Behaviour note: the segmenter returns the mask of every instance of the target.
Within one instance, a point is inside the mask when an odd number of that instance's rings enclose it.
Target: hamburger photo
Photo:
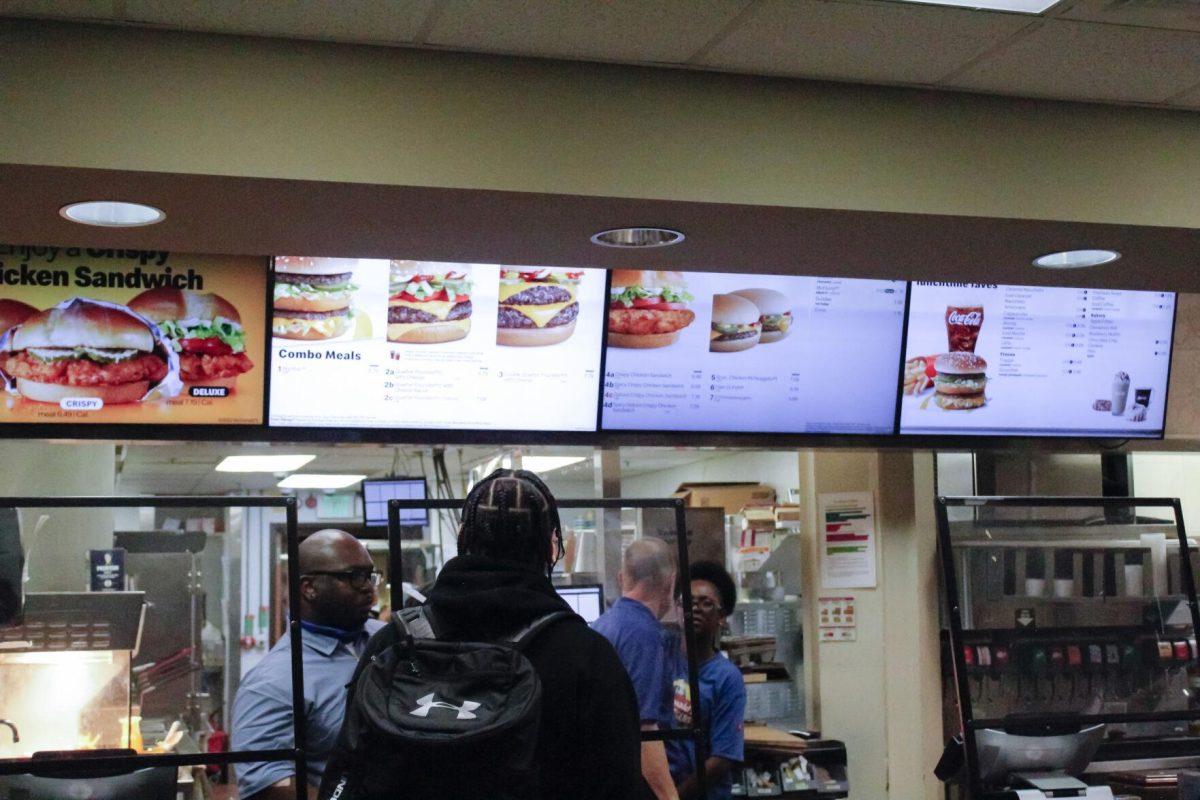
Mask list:
[[[579,311],[577,298],[578,288],[583,275],[582,271],[554,271],[547,269],[524,269],[501,267],[497,324],[497,344],[512,346],[542,346],[565,341],[574,331]]]
[[[55,307],[32,315],[14,330],[6,352],[2,354],[3,371],[14,381],[17,393],[30,400],[53,403],[72,397],[101,399],[106,405],[137,402],[172,373],[174,358],[161,345],[149,323],[136,314],[122,308],[81,298],[74,298]]]
[[[682,273],[669,271],[650,271],[613,269],[608,317],[608,346],[626,348],[657,348],[669,345],[677,340],[679,332],[694,322],[695,314],[686,306],[693,298],[688,292]]]
[[[129,308],[156,324],[179,357],[181,378],[184,383],[210,387],[223,387],[233,393],[239,376],[251,370],[254,365],[245,352],[245,334],[238,310],[219,295],[164,287],[143,292],[130,301]]]
[[[0,299],[0,336],[15,326],[20,324],[39,310],[34,307],[22,302],[10,299]]]
[[[421,262],[393,260],[390,265],[387,340],[396,343],[432,344],[458,340],[466,337],[470,330],[473,309],[470,297],[472,284],[466,271],[445,269],[450,265]]]
[[[750,288],[736,291],[732,293],[754,303],[760,312],[761,333],[759,341],[764,344],[779,341],[787,336],[792,325],[793,319],[790,301],[785,295],[776,290],[761,288]]]
[[[752,301],[735,294],[718,294],[713,296],[710,342],[710,352],[733,352],[749,349],[759,344],[762,328],[759,309]]]
[[[974,353],[962,351],[938,355],[934,362],[936,377],[934,378],[935,402],[940,408],[947,410],[967,410],[981,407],[986,404],[985,391],[987,379],[985,372],[987,367],[986,361]]]
[[[275,261],[272,332],[275,337],[298,340],[325,340],[340,336],[348,330],[354,312],[351,306],[352,295],[357,288],[352,282],[355,259],[294,257],[277,257]]]

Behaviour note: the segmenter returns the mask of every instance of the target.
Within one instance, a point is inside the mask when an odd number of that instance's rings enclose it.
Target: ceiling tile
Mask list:
[[[1200,4],[1193,0],[1078,0],[1070,8],[1056,15],[1059,19],[1069,19],[1121,25],[1150,27],[1200,32]]]
[[[1153,103],[1162,101],[1200,82],[1200,34],[1079,22],[1052,20],[946,82],[948,86],[989,92],[1068,99]]]
[[[682,63],[703,46],[749,4],[748,0],[608,0],[599,3],[594,0],[462,0],[445,4],[425,43],[449,48],[548,57],[615,62]]]
[[[411,43],[436,0],[274,0],[270,2],[246,2],[242,0],[204,0],[200,2],[163,2],[159,0],[125,0],[124,19],[132,23],[156,25],[179,29],[262,36],[372,43]]]
[[[940,7],[881,2],[827,2],[823,0],[764,0],[731,34],[696,61],[698,65],[743,72],[868,82],[931,84],[988,49],[1008,39],[1030,23],[1028,16]]]

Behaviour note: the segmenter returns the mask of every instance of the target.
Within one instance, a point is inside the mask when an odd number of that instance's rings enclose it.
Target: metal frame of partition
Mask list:
[[[708,756],[707,730],[701,724],[699,683],[694,631],[690,613],[682,613],[689,686],[693,704],[692,725],[686,728],[640,732],[642,742],[692,739],[696,748],[697,780],[700,797],[705,797],[708,789],[704,766]],[[601,499],[569,499],[555,500],[559,509],[588,508],[594,509],[655,508],[673,509],[675,518],[679,581],[684,609],[691,609],[690,572],[684,501],[680,498],[638,499],[605,498]],[[461,509],[463,500],[404,500],[392,499],[388,505],[389,575],[401,576],[402,552],[400,533],[400,509],[454,510]]]
[[[949,624],[948,632],[963,748],[967,794],[971,799],[988,797],[979,781],[976,731],[1003,724],[1004,720],[975,718],[967,678],[967,667],[963,651],[964,633],[956,568],[953,555],[948,508],[1060,508],[1079,507],[1102,508],[1172,508],[1180,549],[1181,588],[1186,595],[1194,633],[1200,633],[1200,609],[1197,604],[1196,586],[1190,558],[1192,551],[1187,538],[1180,501],[1176,498],[1086,497],[951,497],[937,496],[935,503],[938,532],[938,553],[943,574],[943,587]],[[1055,713],[1022,716],[1022,722],[1032,724],[1077,723],[1081,724],[1200,720],[1200,709],[1192,711],[1078,715]]]
[[[293,713],[293,731],[295,746],[290,749],[183,754],[148,754],[60,759],[0,759],[0,775],[28,774],[48,777],[63,776],[73,772],[139,769],[158,766],[172,767],[271,761],[292,761],[295,765],[296,800],[306,800],[307,760],[303,745],[306,741],[306,721],[304,713]],[[286,517],[286,533],[289,564],[298,564],[297,505],[295,497],[165,496],[87,496],[43,497],[0,497],[0,508],[123,508],[149,506],[169,508],[276,508],[284,510]],[[301,629],[298,615],[293,614],[288,627],[291,645],[292,687],[293,710],[304,709]],[[294,611],[300,607],[299,577],[294,569],[288,569],[288,607]]]

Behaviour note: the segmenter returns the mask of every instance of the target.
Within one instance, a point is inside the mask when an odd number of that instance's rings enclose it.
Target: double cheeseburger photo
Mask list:
[[[174,359],[160,344],[149,324],[137,315],[118,307],[81,298],[74,298],[55,307],[30,315],[14,328],[0,359],[4,372],[12,381],[17,392],[26,399],[55,404],[66,398],[96,398],[108,405],[138,402],[170,375]]]
[[[692,299],[682,273],[671,271],[650,271],[618,269],[613,271],[608,316],[608,346],[622,348],[658,348],[667,346],[677,341],[680,331],[688,327],[695,319],[695,313],[687,307]]]
[[[987,364],[983,358],[971,352],[952,352],[937,356],[933,363],[936,374],[934,381],[934,403],[944,410],[968,410],[983,407],[986,402],[985,392],[987,380],[986,372]]]
[[[468,273],[461,269],[446,269],[451,265],[428,262],[392,260],[390,264],[387,337],[389,343],[432,344],[464,339],[470,331],[473,308],[470,297],[472,284]]]
[[[353,293],[358,288],[352,284],[354,259],[307,257],[278,257],[275,258],[272,331],[273,336],[284,339],[318,341],[331,339],[348,332],[354,313],[351,305]]]
[[[544,346],[564,341],[574,333],[579,312],[578,291],[584,272],[541,269],[533,270],[501,267],[499,283],[499,301],[497,321],[497,344],[508,346]]]
[[[143,292],[129,301],[129,308],[156,324],[179,357],[180,376],[185,386],[224,387],[231,393],[236,389],[238,377],[252,369],[254,365],[245,352],[245,335],[239,311],[220,295],[164,287]]]

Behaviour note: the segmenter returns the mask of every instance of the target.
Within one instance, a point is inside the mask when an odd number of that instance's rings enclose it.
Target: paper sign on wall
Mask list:
[[[823,596],[818,598],[818,618],[819,640],[823,642],[844,641],[856,641],[856,629],[855,598],[850,596],[842,597],[827,597]]]
[[[819,518],[821,526],[820,551],[821,585],[826,588],[875,588],[877,584],[876,571],[876,541],[874,500],[872,492],[847,492],[819,494]]]

